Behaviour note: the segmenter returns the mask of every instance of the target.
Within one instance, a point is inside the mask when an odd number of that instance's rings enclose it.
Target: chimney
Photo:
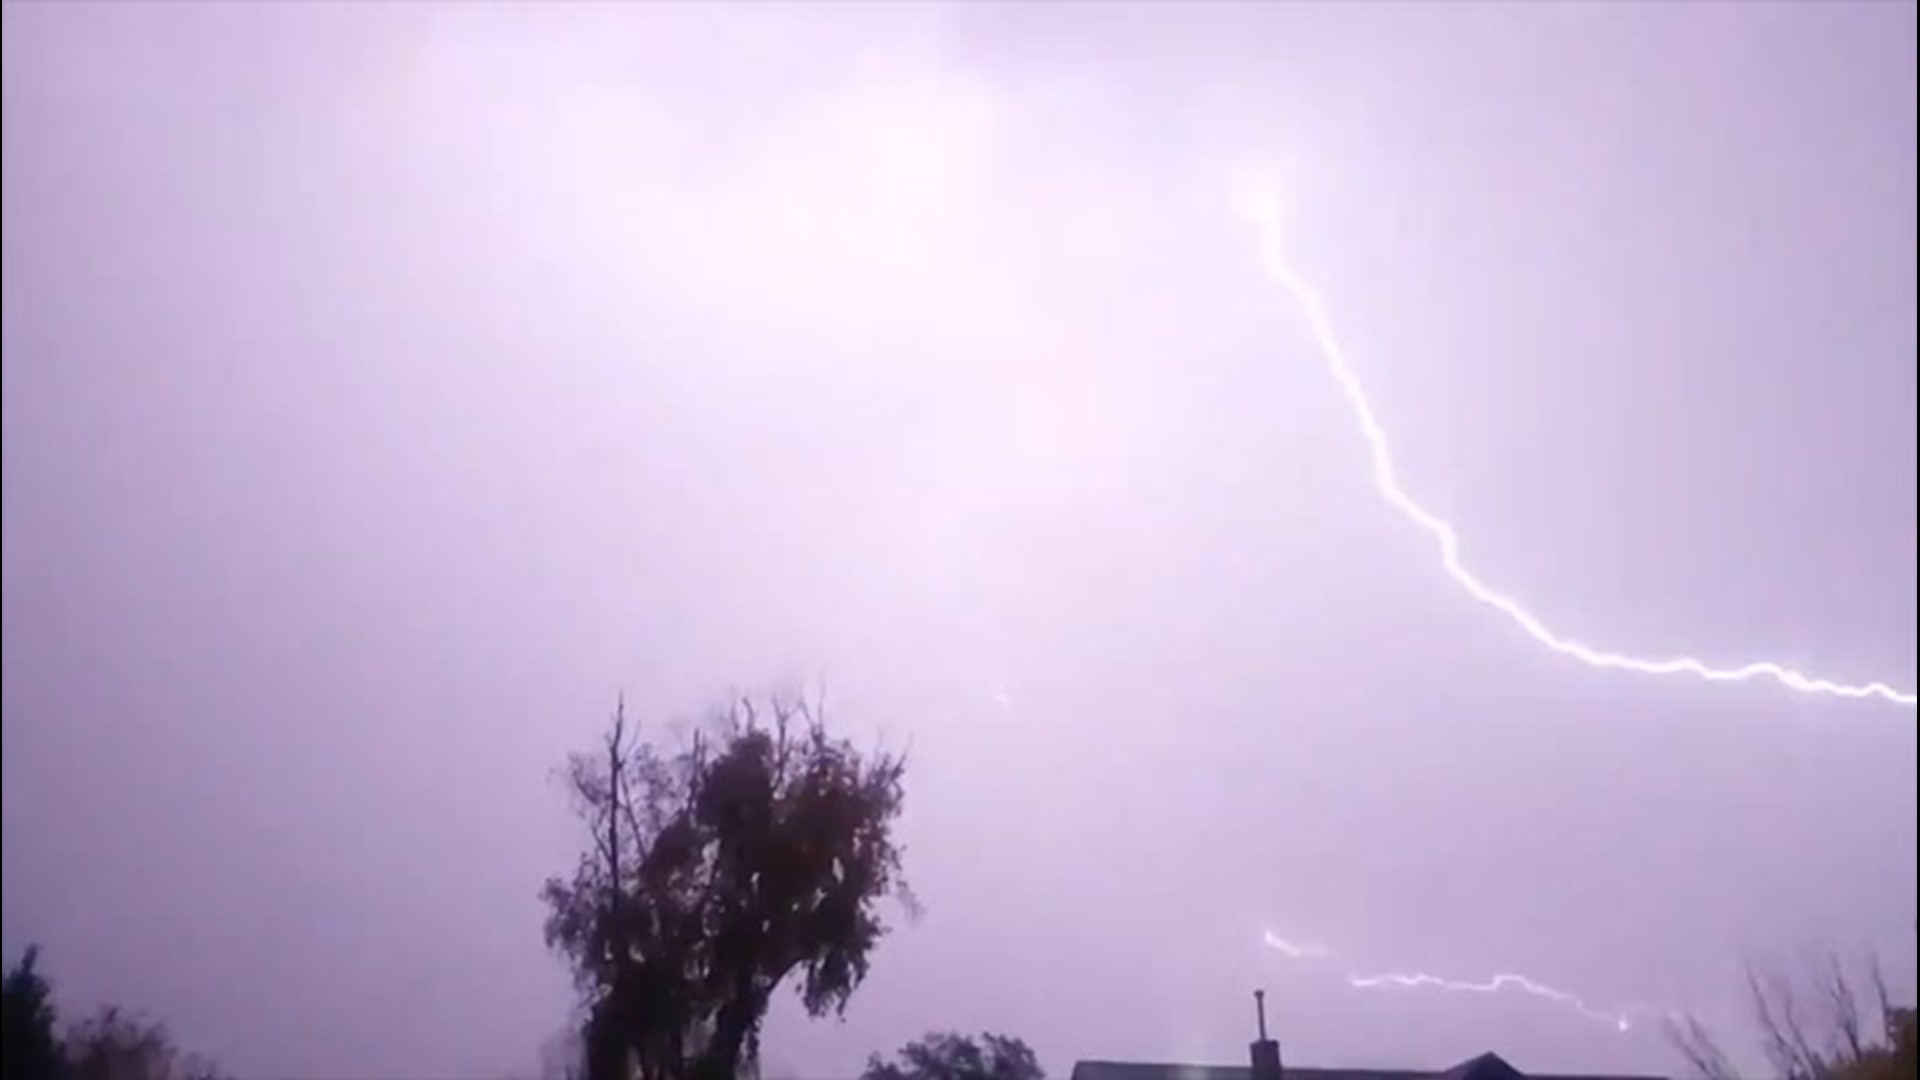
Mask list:
[[[1256,990],[1255,995],[1258,1025],[1258,1040],[1250,1044],[1251,1067],[1251,1080],[1282,1080],[1283,1073],[1278,1042],[1268,1037],[1264,1006],[1264,990]]]

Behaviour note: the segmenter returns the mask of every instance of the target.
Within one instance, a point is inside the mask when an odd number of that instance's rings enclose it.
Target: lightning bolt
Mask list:
[[[1314,959],[1331,957],[1331,953],[1324,947],[1317,945],[1303,945],[1294,943],[1279,937],[1269,930],[1264,933],[1264,944],[1293,959]]]
[[[1433,540],[1446,573],[1476,601],[1502,614],[1539,645],[1594,668],[1661,676],[1690,676],[1710,682],[1731,683],[1766,679],[1797,693],[1852,699],[1876,699],[1899,707],[1915,707],[1916,695],[1882,682],[1851,684],[1814,677],[1772,661],[1758,661],[1732,667],[1719,667],[1690,656],[1647,658],[1598,648],[1555,632],[1515,599],[1489,586],[1463,563],[1459,536],[1454,526],[1414,500],[1402,487],[1384,430],[1333,329],[1321,296],[1295,269],[1285,252],[1278,199],[1269,193],[1256,192],[1243,202],[1243,211],[1260,228],[1262,261],[1266,274],[1292,297],[1306,318],[1313,339],[1345,397],[1368,447],[1373,485],[1384,500]]]
[[[1381,989],[1386,988],[1417,989],[1424,988],[1452,992],[1489,995],[1514,990],[1568,1007],[1585,1018],[1611,1026],[1623,1034],[1631,1029],[1631,1018],[1628,1011],[1610,1011],[1593,1008],[1577,996],[1518,974],[1498,974],[1484,982],[1463,982],[1426,974],[1394,974],[1347,976],[1348,986],[1358,989]]]
[[[1521,974],[1501,973],[1481,982],[1461,981],[1424,973],[1388,973],[1371,975],[1347,974],[1344,980],[1350,988],[1362,990],[1434,990],[1443,992],[1488,995],[1515,992],[1542,999],[1569,1009],[1588,1020],[1604,1024],[1622,1033],[1632,1030],[1634,1014],[1650,1011],[1643,1006],[1629,1005],[1611,1010],[1594,1007],[1578,996]],[[1263,944],[1293,959],[1330,959],[1334,954],[1323,946],[1298,944],[1280,937],[1268,929],[1263,936]]]

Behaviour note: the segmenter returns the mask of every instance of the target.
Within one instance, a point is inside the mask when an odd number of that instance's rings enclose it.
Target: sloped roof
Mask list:
[[[1246,1065],[1229,1066],[1093,1061],[1075,1063],[1070,1080],[1252,1080],[1252,1069]],[[1343,1069],[1302,1068],[1286,1066],[1283,1075],[1288,1080],[1437,1080],[1434,1073],[1407,1070]]]
[[[1437,1080],[1525,1080],[1524,1075],[1496,1054],[1487,1052],[1453,1067],[1440,1074]]]
[[[1489,1052],[1442,1071],[1421,1070],[1284,1067],[1284,1080],[1661,1080],[1653,1077],[1615,1077],[1562,1074],[1552,1075],[1530,1075],[1522,1073],[1497,1055]],[[1252,1080],[1252,1069],[1246,1065],[1227,1066],[1095,1061],[1082,1061],[1075,1064],[1070,1080]]]

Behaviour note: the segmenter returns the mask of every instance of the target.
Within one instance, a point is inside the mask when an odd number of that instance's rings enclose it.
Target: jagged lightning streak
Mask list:
[[[1489,586],[1464,565],[1457,530],[1449,523],[1419,504],[1402,488],[1385,433],[1333,330],[1320,294],[1299,275],[1286,255],[1279,202],[1270,192],[1250,192],[1241,209],[1260,228],[1262,261],[1267,274],[1291,296],[1306,318],[1312,336],[1349,405],[1368,446],[1373,484],[1380,495],[1396,510],[1430,536],[1437,547],[1446,572],[1475,600],[1501,613],[1540,645],[1592,667],[1660,676],[1688,675],[1711,682],[1769,680],[1798,693],[1853,699],[1877,699],[1900,707],[1915,707],[1917,695],[1882,682],[1850,684],[1813,677],[1773,661],[1758,661],[1735,667],[1716,667],[1694,657],[1646,658],[1605,650],[1557,634],[1515,599]]]
[[[1517,974],[1498,974],[1484,982],[1463,982],[1426,974],[1396,974],[1368,976],[1347,975],[1347,984],[1357,989],[1401,988],[1406,989],[1427,988],[1450,992],[1493,995],[1510,989],[1566,1006],[1585,1018],[1609,1025],[1623,1034],[1631,1029],[1631,1018],[1627,1011],[1611,1011],[1594,1008],[1577,996]]]
[[[1270,930],[1264,933],[1264,944],[1293,959],[1317,959],[1330,957],[1332,953],[1323,946],[1308,944],[1298,944],[1279,937]]]
[[[1630,1005],[1611,1010],[1594,1007],[1578,996],[1521,974],[1501,973],[1481,982],[1455,980],[1424,973],[1398,973],[1359,975],[1350,973],[1343,978],[1349,987],[1362,990],[1403,989],[1486,995],[1515,992],[1539,998],[1564,1007],[1588,1020],[1604,1024],[1622,1033],[1630,1032],[1635,1014],[1649,1011],[1642,1006]],[[1320,945],[1302,945],[1283,938],[1268,930],[1263,935],[1263,944],[1292,959],[1332,959],[1333,953]]]

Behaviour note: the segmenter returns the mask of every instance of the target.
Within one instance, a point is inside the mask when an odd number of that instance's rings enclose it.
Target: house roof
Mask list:
[[[1094,1061],[1084,1061],[1075,1063],[1070,1080],[1252,1080],[1252,1069],[1245,1065],[1197,1065]],[[1287,1066],[1283,1075],[1289,1080],[1436,1080],[1436,1074],[1405,1070],[1303,1068]]]
[[[1525,1075],[1494,1053],[1485,1053],[1446,1070],[1434,1071],[1387,1069],[1312,1068],[1287,1066],[1284,1071],[1284,1080],[1656,1080],[1648,1078],[1567,1075]],[[1075,1063],[1070,1080],[1252,1080],[1252,1069],[1245,1065],[1229,1066],[1093,1061]]]
[[[1523,1074],[1495,1054],[1488,1052],[1457,1065],[1441,1074],[1439,1080],[1524,1080]]]

